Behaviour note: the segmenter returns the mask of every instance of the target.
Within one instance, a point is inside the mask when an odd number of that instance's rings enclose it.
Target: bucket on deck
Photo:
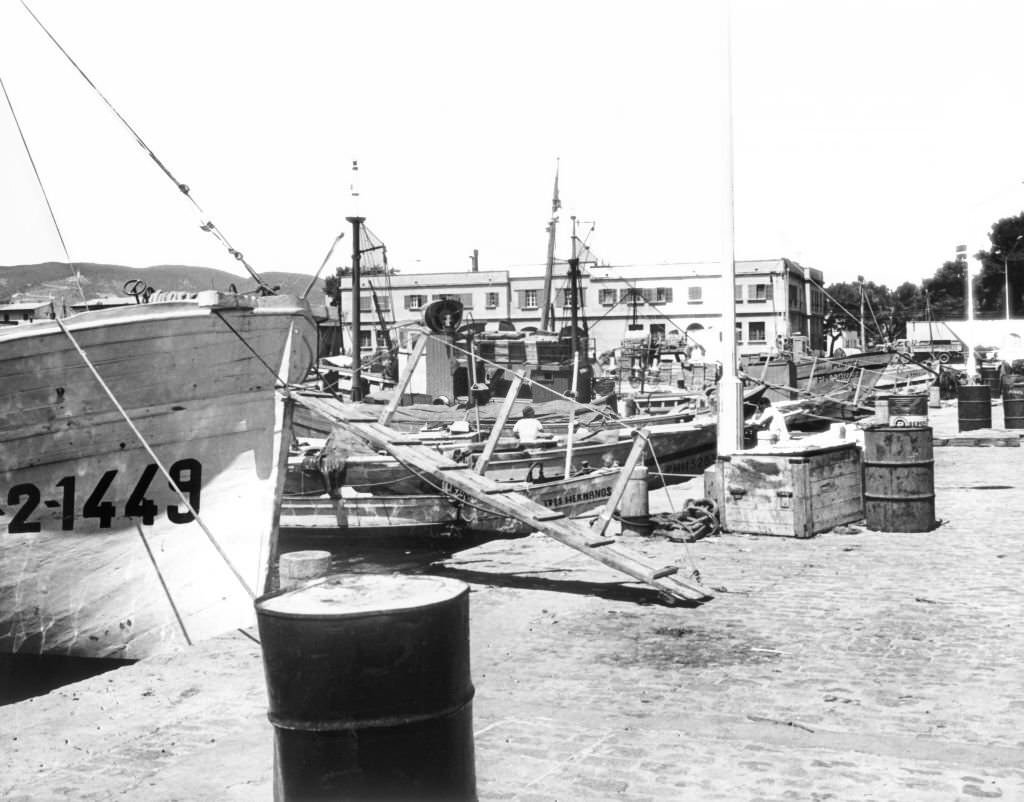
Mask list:
[[[931,427],[906,427],[872,426],[864,429],[864,509],[866,525],[869,529],[891,532],[924,532],[935,528],[934,462]]]
[[[1004,429],[1024,429],[1024,384],[1014,384],[1005,389],[1003,395]]]
[[[919,427],[928,425],[928,396],[921,394],[913,394],[911,395],[893,395],[888,398],[888,425],[895,427]]]
[[[293,590],[266,595],[255,602],[275,741],[275,800],[476,800],[472,710],[473,686],[470,679],[468,586],[459,581],[437,577],[359,574],[335,575]]]
[[[959,387],[957,391],[958,413],[958,423],[960,432],[978,429],[992,428],[991,397],[991,391],[989,385],[981,385],[964,385]]]

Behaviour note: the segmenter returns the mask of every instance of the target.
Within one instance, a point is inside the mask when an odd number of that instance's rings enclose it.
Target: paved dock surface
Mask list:
[[[491,543],[457,554],[436,570],[469,582],[478,788],[481,799],[544,802],[572,800],[1024,800],[1024,648],[1023,449],[942,447],[935,452],[937,530],[925,533],[826,533],[809,540],[727,534],[687,544],[630,536],[629,543],[659,564],[677,562],[696,568],[717,597],[696,609],[663,607],[644,589],[622,583],[612,571],[540,536]],[[270,800],[272,742],[259,646],[239,632],[181,652],[154,658],[0,710],[0,799]],[[702,490],[695,482],[652,494],[652,511],[666,510]],[[933,411],[936,432],[950,428],[948,408]]]

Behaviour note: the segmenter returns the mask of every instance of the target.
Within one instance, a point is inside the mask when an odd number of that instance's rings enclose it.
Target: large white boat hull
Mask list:
[[[47,321],[0,332],[0,651],[136,659],[252,622],[252,595],[265,591],[271,549],[276,547],[276,500],[281,490],[289,429],[284,399],[277,386],[300,380],[315,356],[315,325],[304,304],[286,297],[255,299],[209,292],[197,298],[86,313],[58,322]],[[199,515],[196,520],[157,464],[167,470]],[[104,383],[135,426],[151,454],[109,396]],[[73,344],[72,337],[101,378],[99,382]]]

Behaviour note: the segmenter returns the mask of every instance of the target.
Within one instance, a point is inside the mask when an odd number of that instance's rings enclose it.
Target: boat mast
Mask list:
[[[572,255],[569,261],[569,283],[573,353],[574,381],[576,388],[576,401],[580,403],[590,403],[592,396],[592,384],[590,376],[590,368],[586,344],[581,348],[581,335],[579,323],[579,300],[580,282],[579,259],[577,251],[576,218],[572,216]]]
[[[547,227],[548,241],[546,268],[542,293],[542,306],[540,330],[547,331],[552,323],[551,316],[551,292],[553,273],[556,228],[558,220],[557,213],[561,206],[558,187],[559,173],[559,160],[556,160],[556,173],[554,184],[552,207],[552,217]]]
[[[361,351],[360,334],[361,324],[360,293],[360,241],[361,227],[366,218],[358,216],[345,217],[352,225],[353,248],[352,253],[352,301],[351,324],[352,335],[351,376],[351,401],[357,402],[362,400],[361,381]]]
[[[742,385],[737,373],[737,361],[735,292],[734,205],[732,89],[731,66],[731,4],[728,0],[723,5],[724,16],[722,49],[723,99],[723,126],[722,149],[723,169],[722,248],[722,291],[723,308],[721,337],[723,346],[722,371],[718,387],[717,452],[719,456],[728,456],[743,448],[743,408]]]

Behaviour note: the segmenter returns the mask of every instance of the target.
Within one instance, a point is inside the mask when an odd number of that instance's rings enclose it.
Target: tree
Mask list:
[[[922,288],[928,299],[928,310],[922,309],[915,315],[922,318],[929,312],[932,319],[948,319],[957,320],[966,318],[966,263],[961,260],[944,262],[931,279],[925,279]]]
[[[1000,317],[1006,314],[1007,300],[1010,300],[1010,316],[1021,313],[1021,295],[1024,281],[1024,212],[1016,216],[1001,219],[992,225],[989,235],[991,246],[989,250],[976,254],[982,263],[982,269],[975,283],[977,317]]]
[[[859,331],[861,327],[861,292],[864,296],[864,329],[867,342],[864,346],[887,344],[905,335],[906,322],[913,317],[919,307],[919,290],[914,284],[906,283],[895,291],[870,282],[845,282],[833,284],[826,288],[826,302],[824,329],[829,341],[829,353],[847,331]]]

